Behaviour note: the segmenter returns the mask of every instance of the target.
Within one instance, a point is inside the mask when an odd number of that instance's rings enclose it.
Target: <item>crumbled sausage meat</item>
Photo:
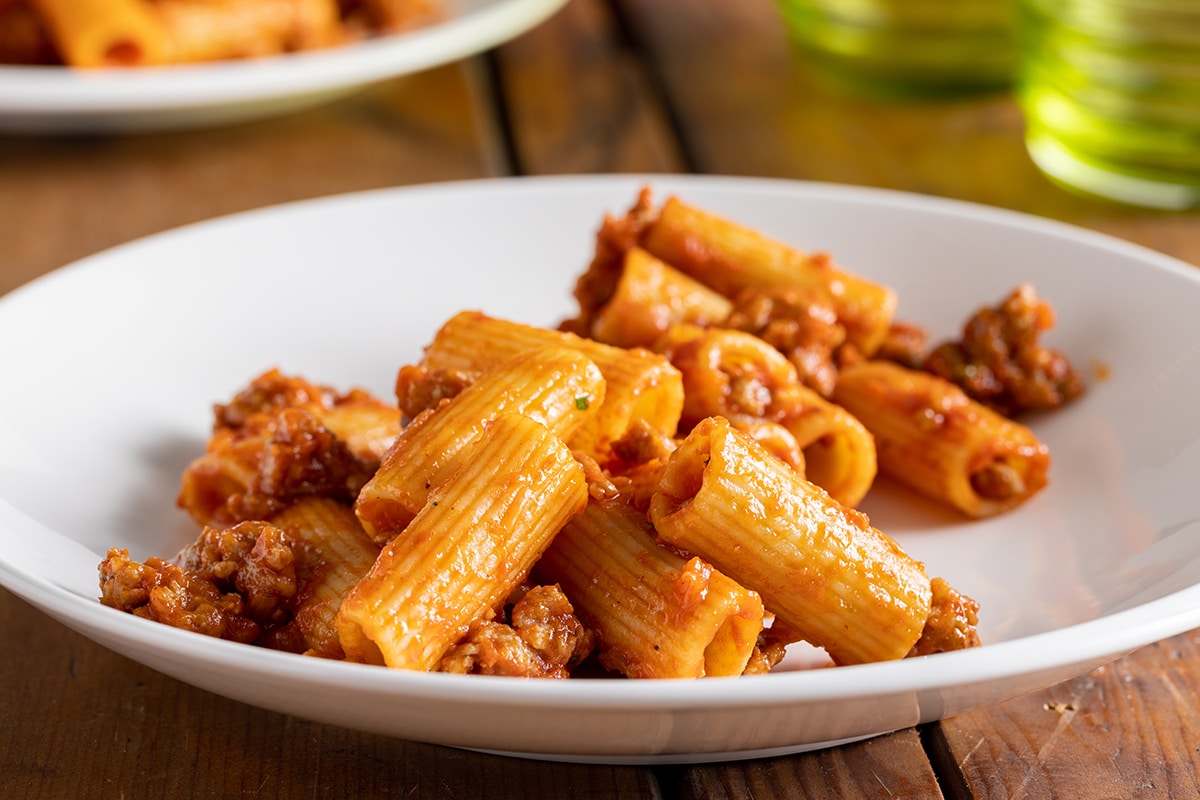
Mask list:
[[[263,624],[279,624],[289,615],[288,604],[298,589],[299,556],[294,545],[283,531],[265,522],[248,521],[227,529],[205,528],[196,541],[182,550],[173,560],[177,566],[228,591],[235,591],[245,599],[245,615]]]
[[[933,593],[931,611],[920,638],[908,656],[918,656],[964,649],[979,646],[980,642],[976,628],[979,606],[977,602],[957,591],[941,578],[934,578],[931,583]]]
[[[613,295],[622,272],[625,254],[639,243],[645,230],[653,221],[656,215],[653,209],[652,197],[649,188],[643,188],[633,206],[621,218],[606,214],[597,233],[594,255],[587,269],[577,280],[574,293],[580,309],[578,316],[561,324],[563,330],[589,337],[595,315]]]
[[[1040,335],[1054,326],[1053,309],[1038,297],[1032,286],[1026,284],[1018,287],[996,306],[980,309],[964,326],[961,340],[940,344],[925,358],[923,368],[958,385],[972,398],[1008,416],[1015,416],[1024,412],[1057,408],[1083,393],[1084,381],[1062,353],[1040,345]]]
[[[214,581],[192,573],[160,558],[150,558],[143,564],[130,559],[127,549],[109,549],[100,567],[101,602],[105,605],[151,620],[206,635],[250,644],[258,637],[261,627],[244,615],[244,600],[240,595],[221,591]]]
[[[475,380],[476,374],[455,370],[431,370],[421,365],[406,365],[399,369],[395,384],[395,392],[399,406],[406,419],[412,420],[425,410],[436,409],[442,401],[452,399]]]
[[[832,392],[837,372],[833,353],[845,342],[846,330],[837,320],[837,312],[825,295],[796,288],[770,290],[744,289],[734,299],[734,308],[725,322],[726,326],[754,334],[784,354],[796,369],[801,382],[827,398]]]
[[[595,644],[594,633],[582,625],[566,597],[557,586],[538,586],[531,589],[512,606],[509,623],[491,620],[475,622],[466,637],[445,655],[440,665],[440,671],[447,672],[541,678],[568,678],[571,669],[589,655]]]

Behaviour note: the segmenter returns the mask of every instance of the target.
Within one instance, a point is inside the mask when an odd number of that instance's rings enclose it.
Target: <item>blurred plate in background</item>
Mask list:
[[[565,4],[566,0],[445,0],[447,19],[409,31],[338,48],[257,59],[169,67],[82,71],[61,67],[0,66],[0,132],[34,134],[134,133],[214,126],[281,115],[327,102],[379,81],[427,69],[481,52],[504,42],[539,24]]]

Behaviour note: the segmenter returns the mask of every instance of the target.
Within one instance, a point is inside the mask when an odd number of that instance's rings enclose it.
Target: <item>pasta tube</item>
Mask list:
[[[569,440],[569,444],[602,460],[609,454],[612,442],[620,438],[635,419],[671,436],[676,432],[683,404],[682,378],[665,357],[640,349],[628,350],[597,342],[568,333],[496,319],[477,312],[461,312],[445,323],[427,347],[421,366],[434,370],[483,371],[522,352],[545,347],[568,347],[581,353],[596,364],[604,378],[606,386],[604,405]]]
[[[889,288],[848,273],[836,266],[823,254],[808,254],[740,225],[688,205],[673,196],[665,201],[657,219],[650,224],[641,241],[642,248],[730,298],[745,288],[767,289],[785,287],[812,288],[826,294],[834,304],[839,322],[846,328],[847,339],[866,355],[873,354],[883,341],[897,305],[896,294]]]
[[[975,518],[991,516],[1010,509],[1029,499],[1046,485],[1050,461],[1049,450],[1029,428],[1004,417],[969,398],[961,389],[937,376],[883,361],[870,361],[842,369],[832,397],[872,431],[876,444],[880,471],[928,497]]]
[[[290,540],[302,546],[304,578],[294,600],[292,628],[302,636],[310,655],[339,659],[344,656],[335,624],[336,613],[348,591],[367,573],[377,558],[380,548],[366,535],[350,507],[327,499],[313,498],[299,501],[272,518],[270,523],[285,532]]]
[[[169,61],[177,63],[258,57],[286,52],[319,48],[335,44],[342,34],[337,0],[154,0],[152,7],[161,20],[166,35]]]
[[[640,248],[634,247],[625,253],[622,272],[613,294],[597,313],[591,325],[590,335],[596,340],[622,347],[652,347],[672,323],[687,323],[704,326],[720,323],[727,318],[732,308],[732,301],[666,264]]]
[[[559,584],[579,614],[600,636],[600,663],[631,678],[688,678],[741,675],[747,664],[763,626],[762,600],[697,557],[685,558],[657,544],[644,516],[620,497],[608,500],[594,500],[560,532],[535,568],[539,580]]]
[[[702,329],[692,326],[674,325],[660,343],[683,377],[685,399],[681,425],[685,431],[706,417],[723,416],[737,427],[765,443],[770,442],[769,449],[790,463],[801,465],[800,472],[846,506],[857,506],[872,485],[878,469],[873,438],[855,417],[800,382],[794,365],[777,350],[753,334],[727,329]],[[785,430],[764,425],[772,422]],[[792,454],[798,448],[801,458],[797,459]]]
[[[166,31],[150,4],[143,0],[31,0],[31,4],[41,17],[65,63],[75,67],[126,67],[162,64],[168,60],[168,45]]]
[[[720,418],[712,418],[698,425],[676,450],[651,501],[649,516],[662,539],[713,564],[730,578],[762,595],[765,606],[807,641],[825,649],[835,663],[841,665],[903,658],[919,639],[931,609],[931,585],[922,565],[906,555],[892,539],[871,526],[865,515],[842,506]]]
[[[388,543],[366,576],[348,594],[338,611],[337,624],[343,649],[350,660],[414,670],[434,669],[447,650],[466,634],[471,623],[496,609],[525,577],[560,528],[587,505],[587,488],[583,469],[559,439],[543,425],[518,414],[502,414],[489,423],[470,453],[459,458],[447,480],[430,493],[428,501],[407,529]]]
[[[705,329],[689,325],[674,325],[660,343],[664,353],[681,373],[684,387],[684,403],[680,423],[685,431],[703,419],[712,416],[750,415],[778,421],[795,414],[799,407],[800,384],[794,367],[780,352],[752,334],[728,329]]]
[[[209,441],[204,454],[191,462],[183,473],[177,504],[203,525],[227,526],[243,520],[265,519],[298,499],[315,495],[351,502],[375,472],[377,461],[359,458],[310,411],[301,407],[285,407],[271,411],[251,414],[240,427],[218,427]]]
[[[823,398],[820,394],[804,385],[797,390],[801,398],[800,411],[781,423],[791,433],[804,456],[806,477],[844,505],[855,508],[871,488],[878,472],[878,459],[874,437],[859,419],[842,407]]]
[[[561,438],[569,437],[603,406],[606,385],[596,365],[578,351],[562,348],[542,348],[526,351],[491,370],[439,408],[424,412],[406,427],[382,461],[379,469],[359,492],[355,506],[358,517],[374,541],[381,544],[403,529],[424,506],[430,491],[446,478],[458,453],[468,447],[490,420],[505,412],[525,414],[545,425]]]
[[[254,424],[257,415],[277,413],[285,408],[296,408],[309,412],[345,444],[356,457],[370,461],[379,461],[401,430],[401,411],[393,404],[388,404],[364,390],[355,388],[342,393],[331,387],[313,383],[299,376],[286,375],[274,367],[257,376],[228,402],[214,406],[214,430],[235,429]]]
[[[387,405],[363,392],[352,392],[349,398],[317,413],[318,418],[333,434],[346,443],[349,450],[360,458],[378,461],[385,455],[401,431],[401,412],[395,405]]]
[[[729,417],[729,421],[732,426],[756,441],[768,452],[790,466],[802,477],[807,477],[806,458],[794,435],[784,425],[758,417],[742,415]]]

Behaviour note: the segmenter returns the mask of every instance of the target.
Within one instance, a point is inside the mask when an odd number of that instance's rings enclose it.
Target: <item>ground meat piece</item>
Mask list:
[[[214,404],[214,428],[218,430],[225,428],[241,428],[253,415],[262,413],[273,415],[284,408],[331,407],[337,400],[337,393],[328,387],[319,386],[301,378],[286,376],[277,369],[272,369],[255,378],[248,387],[239,392],[228,404]]]
[[[265,494],[280,497],[317,495],[352,502],[361,488],[373,475],[373,469],[352,455],[342,442],[312,416],[295,409],[287,409],[276,418],[273,434],[264,449],[264,458],[260,469],[258,490]]]
[[[734,306],[724,325],[754,334],[784,354],[796,369],[801,382],[827,398],[832,392],[837,373],[833,354],[846,340],[846,330],[838,321],[836,310],[826,295],[797,288],[785,288],[772,290],[744,289],[733,298]]]
[[[589,337],[595,315],[613,295],[623,269],[625,254],[640,242],[643,234],[655,217],[649,188],[643,188],[633,206],[621,217],[605,216],[596,237],[594,255],[587,269],[577,280],[574,295],[579,304],[579,316],[562,322],[560,329]]]
[[[964,649],[979,646],[980,642],[976,628],[979,605],[976,601],[958,592],[942,578],[934,578],[931,583],[933,593],[931,611],[920,637],[908,656],[918,656]]]
[[[179,503],[203,524],[231,525],[241,521],[268,518],[301,497],[317,496],[352,503],[361,488],[374,474],[376,463],[356,457],[345,444],[308,411],[297,408],[286,408],[269,418],[264,415],[251,416],[240,430],[219,432],[210,444],[209,452],[188,467]]]
[[[1018,286],[1000,305],[979,310],[964,326],[961,340],[942,343],[924,359],[923,368],[958,385],[972,398],[1008,416],[1015,416],[1024,412],[1057,408],[1083,393],[1085,386],[1082,378],[1062,354],[1039,344],[1039,336],[1054,325],[1053,309],[1038,297],[1031,285]]]
[[[661,459],[627,467],[618,472],[611,472],[611,480],[619,495],[625,498],[637,510],[647,513],[654,494],[658,489],[661,477],[667,465],[667,459]]]
[[[476,379],[477,374],[454,370],[433,370],[417,365],[405,365],[398,372],[395,384],[395,392],[399,406],[406,419],[411,420],[423,411],[437,408],[443,400],[447,400],[456,396]]]
[[[628,465],[642,464],[666,458],[676,449],[676,443],[672,438],[640,419],[635,419],[620,438],[612,442],[611,449],[616,456]]]
[[[380,400],[365,390],[355,388],[341,394],[329,387],[318,385],[297,377],[286,376],[274,368],[260,375],[228,403],[214,406],[214,440],[218,441],[236,432],[262,425],[261,420],[274,418],[285,409],[300,409],[309,413],[346,442],[356,457],[377,463],[400,431],[400,409]]]
[[[186,630],[245,643],[252,643],[262,630],[258,624],[245,616],[243,598],[235,593],[221,591],[214,580],[193,573],[159,558],[149,558],[144,564],[131,560],[127,550],[113,548],[99,566],[101,598],[103,604],[135,615]]]
[[[545,674],[543,662],[509,625],[495,621],[480,621],[473,624],[464,639],[454,646],[443,656],[437,671],[461,674],[483,674],[516,677],[567,677],[563,675]]]
[[[298,568],[300,560],[295,546],[283,531],[265,522],[247,521],[227,529],[205,528],[195,542],[182,550],[173,560],[176,565],[202,579],[210,581],[225,592],[234,591],[245,599],[245,615],[264,625],[279,625],[290,617],[289,601],[296,595],[299,583]]]
[[[539,678],[568,678],[571,669],[590,654],[595,644],[595,634],[578,620],[570,603],[557,586],[538,586],[531,589],[512,606],[509,624],[492,620],[481,621],[474,624],[465,638],[445,655],[439,667],[440,671],[447,672]]]
[[[648,509],[652,495],[657,491],[660,477],[677,445],[672,438],[641,420],[635,420],[622,437],[612,443],[612,451],[615,459],[605,465],[612,484],[636,508],[643,511]]]
[[[615,498],[620,494],[620,490],[613,482],[609,474],[605,472],[593,456],[584,451],[577,450],[572,452],[573,456],[583,469],[589,496],[592,500],[601,501]]]
[[[894,322],[890,326],[879,348],[874,355],[875,358],[891,361],[911,369],[920,369],[925,358],[928,341],[927,331],[910,323]]]
[[[514,604],[510,616],[511,624],[525,642],[549,664],[567,668],[580,662],[590,654],[595,643],[594,634],[580,623],[569,600],[557,585],[535,586]]]
[[[1012,498],[1024,496],[1029,492],[1022,471],[1004,460],[997,458],[969,475],[970,486],[979,497],[989,500],[1004,502]]]
[[[310,649],[307,638],[294,620],[284,625],[265,630],[253,644],[269,649],[298,654],[303,654],[318,657],[329,657],[328,654]]]

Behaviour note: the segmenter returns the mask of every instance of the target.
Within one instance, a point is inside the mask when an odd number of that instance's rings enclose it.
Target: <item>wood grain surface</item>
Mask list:
[[[1087,200],[1057,188],[1038,173],[1023,150],[1021,115],[1006,92],[955,101],[890,103],[847,94],[792,51],[772,0],[573,0],[550,20],[506,45],[452,65],[385,82],[333,104],[283,118],[218,129],[130,137],[0,138],[0,295],[82,256],[169,228],[265,205],[374,188],[508,175],[699,172],[827,181],[926,193],[1019,210],[1088,227],[1200,264],[1200,216],[1141,211]],[[479,754],[379,737],[256,709],[179,683],[93,644],[0,589],[0,797],[43,798],[660,798],[664,800],[814,798],[1187,798],[1200,796],[1200,632],[1176,636],[1060,686],[930,725],[828,750],[764,760],[663,768],[553,764]]]

